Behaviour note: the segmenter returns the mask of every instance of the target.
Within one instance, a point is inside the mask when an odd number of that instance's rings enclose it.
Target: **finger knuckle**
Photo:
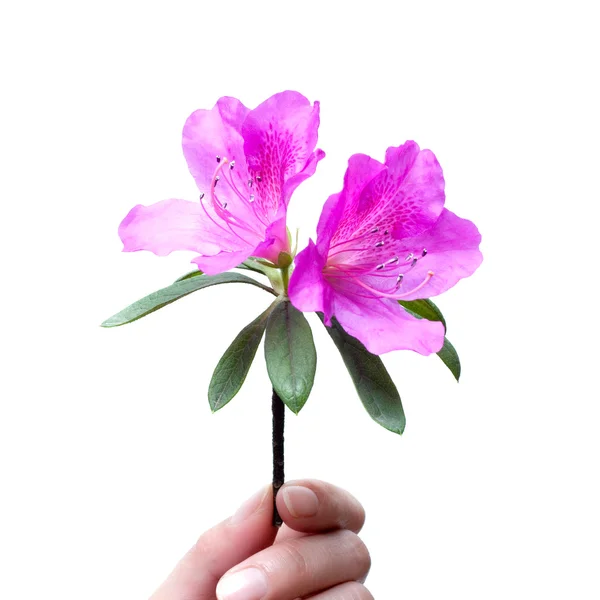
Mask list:
[[[360,572],[366,574],[370,570],[371,564],[371,557],[368,548],[358,535],[350,531],[347,530],[339,532],[342,542],[348,549],[349,554],[351,554],[353,561],[356,562]]]
[[[281,553],[281,558],[284,563],[291,566],[295,575],[301,579],[310,575],[310,568],[305,555],[302,549],[302,545],[296,540],[290,540],[289,542],[282,544],[279,549]]]

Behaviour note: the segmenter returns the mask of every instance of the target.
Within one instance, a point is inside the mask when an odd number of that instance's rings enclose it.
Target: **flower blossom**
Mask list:
[[[384,165],[366,155],[358,154],[350,157],[342,191],[329,197],[323,209],[318,226],[316,244],[310,239],[308,247],[297,255],[289,287],[289,296],[295,307],[303,311],[323,312],[326,326],[335,317],[347,332],[361,341],[371,353],[379,354],[398,349],[410,349],[424,355],[439,351],[443,345],[444,328],[441,323],[416,318],[407,312],[397,301],[428,298],[442,293],[476,270],[482,259],[479,249],[480,235],[475,225],[444,208],[445,196],[442,170],[434,154],[428,150],[421,150],[415,142],[409,141],[400,147],[387,149]]]
[[[183,153],[200,192],[198,201],[168,199],[148,206],[138,205],[132,208],[119,227],[119,232],[125,251],[148,250],[162,257],[176,250],[192,250],[200,255],[192,260],[206,274],[215,274],[229,270],[251,256],[261,257],[276,264],[281,251],[290,252],[286,226],[286,214],[291,195],[298,185],[314,173],[318,162],[325,154],[320,150],[315,150],[319,123],[319,102],[313,105],[298,92],[287,91],[272,96],[253,110],[246,108],[239,100],[229,97],[220,98],[212,110],[197,110],[187,119],[183,131]]]

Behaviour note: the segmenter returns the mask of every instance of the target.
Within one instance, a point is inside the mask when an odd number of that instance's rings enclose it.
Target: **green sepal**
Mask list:
[[[239,273],[226,273],[210,276],[206,275],[194,276],[178,281],[167,287],[159,290],[135,302],[106,320],[100,325],[103,327],[117,327],[135,321],[191,293],[210,286],[228,283],[244,283],[253,285],[275,295],[272,289],[251,278]]]
[[[293,263],[294,257],[288,252],[283,251],[279,253],[277,266],[281,269],[286,269]]]
[[[424,318],[431,321],[437,321],[442,322],[445,330],[447,329],[446,322],[439,308],[430,299],[422,299],[411,301],[398,301],[409,313],[418,318]],[[453,375],[457,381],[459,381],[461,370],[460,361],[457,353],[454,347],[446,337],[444,337],[444,344],[441,350],[437,354]]]
[[[369,352],[360,341],[347,333],[336,319],[332,319],[332,325],[326,329],[339,351],[353,382],[359,397],[371,418],[384,428],[401,435],[405,428],[406,420],[399,393],[380,357]],[[324,316],[318,313],[322,321]]]
[[[266,329],[265,346],[265,356],[268,374],[274,389],[282,400],[297,415],[308,399],[313,385],[316,369],[317,357],[311,329],[304,315],[294,307],[288,299],[278,303],[269,317]]]
[[[268,318],[275,305],[271,305],[268,309],[243,329],[239,333],[220,359],[213,373],[208,391],[209,404],[212,412],[216,412],[227,404],[241,389],[255,356],[266,327]]]

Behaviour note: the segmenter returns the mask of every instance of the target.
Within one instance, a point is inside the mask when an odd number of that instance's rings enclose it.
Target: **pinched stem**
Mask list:
[[[285,405],[275,390],[273,388],[272,403],[273,427],[272,447],[273,449],[273,525],[277,527],[281,526],[283,522],[278,512],[276,505],[276,497],[285,480],[284,471],[284,434],[285,412]]]

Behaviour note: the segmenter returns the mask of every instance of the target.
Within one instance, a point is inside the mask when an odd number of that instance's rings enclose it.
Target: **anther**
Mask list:
[[[199,200],[203,200],[203,199],[205,195],[205,193],[201,193],[199,197]]]
[[[377,264],[376,270],[380,270],[384,269],[385,265],[386,264],[379,264],[378,266]]]
[[[389,235],[389,231],[387,228],[384,232],[384,235]]]
[[[376,233],[380,230],[379,229],[378,227],[373,227],[375,228],[371,229],[370,233]]]
[[[235,160],[232,160],[230,163],[230,170],[233,170],[235,166]]]
[[[217,164],[218,163],[220,163],[221,162],[221,158],[218,154],[216,157]]]
[[[412,268],[413,267],[417,264],[418,260],[417,258],[414,258],[411,263],[410,267]]]
[[[403,274],[399,274],[401,275],[398,275],[396,283],[396,288],[398,288],[401,284],[403,280],[404,275]]]
[[[254,201],[255,197],[255,195],[254,194],[250,194],[249,201],[252,202]]]
[[[405,258],[405,262],[409,262],[413,260],[414,259],[414,255],[415,254],[411,253]]]
[[[220,176],[216,176],[214,179],[214,186],[216,189],[216,186],[219,180],[220,180]]]
[[[256,179],[257,182],[261,182],[262,181],[262,177],[261,176],[257,176]]]
[[[252,181],[250,178],[248,181],[248,187],[250,187],[251,189],[252,185]]]
[[[228,202],[224,202],[222,208],[225,209],[226,209],[228,204],[226,203]]]
[[[385,243],[384,241],[380,241],[375,244],[375,248],[382,247],[386,244]]]
[[[398,263],[399,261],[399,257],[396,256],[389,260],[388,260],[387,264],[389,265]]]
[[[425,248],[423,248],[422,253],[422,257],[425,257],[427,254],[427,249]]]

